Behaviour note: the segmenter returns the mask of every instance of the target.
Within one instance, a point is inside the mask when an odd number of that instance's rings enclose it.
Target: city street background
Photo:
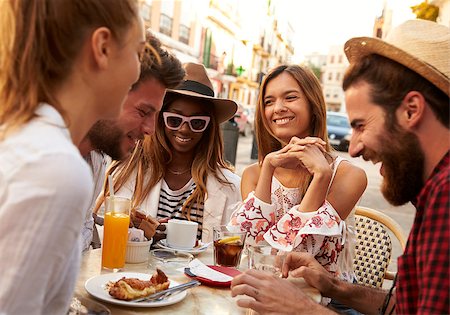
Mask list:
[[[415,212],[415,208],[411,203],[398,207],[393,206],[388,203],[381,193],[380,188],[382,178],[379,172],[380,165],[374,165],[370,162],[366,162],[361,158],[352,158],[348,153],[336,151],[338,155],[349,160],[353,164],[358,166],[366,172],[368,180],[368,185],[358,205],[375,209],[380,211],[391,217],[402,227],[406,237],[409,233],[413,223]],[[246,166],[258,161],[251,158],[251,152],[253,137],[249,136],[245,137],[241,135],[239,138],[236,157],[236,174],[241,175]],[[397,269],[397,257],[402,254],[402,249],[393,237],[393,251],[392,260],[389,269],[393,271]]]

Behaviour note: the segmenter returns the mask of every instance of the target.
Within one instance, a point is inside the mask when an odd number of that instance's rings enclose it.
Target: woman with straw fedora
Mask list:
[[[383,177],[382,192],[389,202],[397,206],[412,201],[417,211],[404,253],[398,259],[398,270],[396,279],[389,291],[351,284],[332,278],[314,258],[303,253],[291,253],[286,258],[283,269],[284,277],[290,271],[292,276],[302,277],[325,296],[333,298],[364,314],[450,314],[449,294],[450,290],[450,237],[449,233],[450,165],[449,97],[450,93],[450,31],[448,27],[424,20],[411,20],[400,25],[389,33],[384,41],[374,38],[363,37],[350,39],[345,45],[345,52],[351,64],[345,75],[343,85],[345,91],[347,112],[353,129],[349,152],[353,157],[360,156],[375,163],[381,163],[380,172]],[[256,271],[233,278],[232,295],[246,294],[255,297],[255,301],[238,300],[238,304],[243,307],[249,307],[262,314],[276,308],[277,313],[315,314],[329,314],[334,312],[314,303],[302,293],[283,279],[269,279]],[[278,294],[283,287],[283,294]]]
[[[215,98],[211,82],[207,75],[205,67],[200,64],[189,63],[185,65],[186,77],[177,89],[168,90],[158,117],[155,134],[147,137],[139,143],[131,157],[125,161],[112,166],[109,172],[114,174],[114,185],[118,195],[132,198],[132,206],[150,219],[139,221],[140,214],[134,215],[134,224],[144,229],[147,237],[153,236],[155,221],[150,218],[161,220],[175,218],[193,221],[199,223],[198,238],[204,242],[212,240],[212,226],[226,223],[229,219],[232,205],[240,200],[240,177],[234,174],[223,158],[223,142],[219,125],[232,117],[237,109],[237,104],[231,100]],[[104,197],[100,197],[96,206],[102,203]],[[110,192],[105,191],[105,196]]]

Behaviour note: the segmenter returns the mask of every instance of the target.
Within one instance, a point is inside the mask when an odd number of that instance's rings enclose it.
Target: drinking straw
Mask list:
[[[113,178],[111,174],[109,175],[108,176],[108,181],[110,193],[110,198],[109,205],[111,213],[114,213],[114,207],[115,209],[114,202],[114,191]],[[106,203],[105,206],[107,207]],[[106,208],[105,209],[106,211]]]
[[[110,193],[110,197],[113,198],[114,198],[114,188],[112,175],[108,175],[108,180]]]

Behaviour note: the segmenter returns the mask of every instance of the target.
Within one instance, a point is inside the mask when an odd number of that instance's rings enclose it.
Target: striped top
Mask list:
[[[194,191],[196,187],[196,185],[192,178],[185,186],[178,190],[172,190],[168,185],[165,180],[162,180],[158,209],[157,216],[158,219],[167,218],[174,218],[184,220],[188,219],[182,215],[182,206]],[[201,240],[202,234],[203,210],[204,202],[202,202],[199,207],[198,203],[194,203],[191,209],[190,216],[191,221],[198,223],[198,227],[197,238]]]

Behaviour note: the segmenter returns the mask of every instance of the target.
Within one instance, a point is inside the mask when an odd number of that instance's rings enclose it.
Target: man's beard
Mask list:
[[[385,136],[381,137],[379,142],[383,148],[377,153],[367,148],[364,153],[370,156],[376,156],[383,162],[383,180],[381,188],[382,193],[388,202],[395,206],[399,206],[414,200],[419,193],[423,186],[424,162],[424,154],[416,136],[410,133],[401,131],[394,131]]]
[[[121,160],[123,156],[121,149],[121,142],[124,135],[121,129],[117,125],[115,121],[111,120],[100,120],[94,124],[88,133],[87,137],[90,141],[94,149],[102,152],[110,156],[114,160]]]

